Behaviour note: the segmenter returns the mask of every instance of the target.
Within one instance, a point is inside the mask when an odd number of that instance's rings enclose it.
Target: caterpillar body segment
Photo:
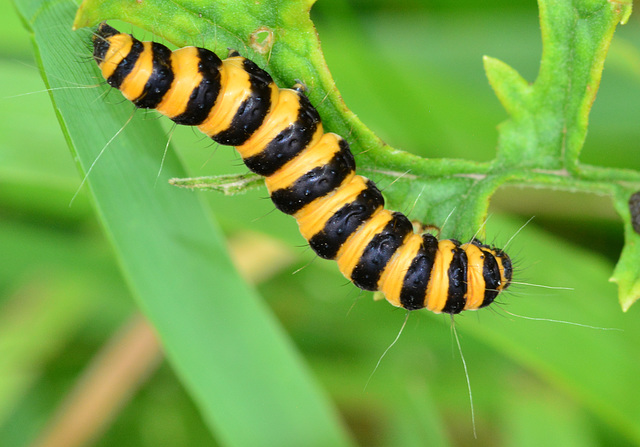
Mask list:
[[[355,162],[346,140],[332,133],[325,133],[320,116],[300,88],[279,89],[270,76],[255,64],[233,52],[223,61],[206,48],[186,47],[173,52],[159,43],[142,42],[103,23],[94,34],[94,57],[108,83],[140,108],[156,109],[177,123],[194,126],[220,144],[235,146],[250,170],[265,177],[265,182],[275,207],[296,219],[302,235],[320,257],[337,261],[340,271],[357,286],[365,290],[381,290],[392,305],[411,310],[426,308],[434,312],[454,314],[487,306],[511,283],[512,262],[504,252],[475,240],[465,244],[452,239],[438,241],[432,234],[414,234],[411,222],[403,214],[385,209],[382,194],[372,181],[355,173]]]

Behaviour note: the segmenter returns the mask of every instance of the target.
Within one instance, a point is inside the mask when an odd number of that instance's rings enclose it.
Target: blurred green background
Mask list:
[[[526,220],[535,215],[510,246],[520,281],[571,288],[567,290],[551,290],[515,285],[496,307],[456,318],[473,390],[478,438],[473,440],[467,386],[448,317],[419,312],[412,314],[402,336],[364,389],[378,358],[396,336],[405,314],[356,290],[340,276],[334,264],[313,259],[292,219],[274,212],[263,189],[233,198],[208,193],[206,198],[237,249],[250,236],[250,257],[259,258],[256,246],[283,262],[271,271],[254,271],[259,290],[331,399],[357,441],[366,446],[417,445],[594,445],[640,445],[640,350],[639,305],[623,315],[617,303],[615,286],[607,282],[622,246],[622,228],[607,197],[506,188],[494,197],[487,232],[490,241],[502,246]],[[6,1],[0,5],[0,241],[3,253],[0,274],[0,446],[33,446],[45,428],[55,426],[58,408],[102,348],[129,323],[136,308],[84,191],[68,206],[81,181],[32,58],[29,37]],[[347,105],[386,142],[422,156],[489,160],[494,156],[498,125],[506,116],[484,77],[481,57],[485,54],[506,61],[533,82],[537,72],[541,51],[536,2],[469,1],[358,1],[320,0],[312,11],[330,69]],[[138,387],[132,386],[92,446],[209,446],[217,443],[168,365],[150,361]],[[594,108],[582,162],[640,169],[637,144],[640,138],[640,16],[632,16],[630,22],[616,32]],[[194,175],[245,171],[236,154],[226,148],[217,148],[190,129],[176,129],[172,140]],[[505,312],[624,329],[613,332],[514,318]],[[78,48],[77,58],[89,61],[89,49]],[[117,92],[111,92],[105,101],[121,102]]]

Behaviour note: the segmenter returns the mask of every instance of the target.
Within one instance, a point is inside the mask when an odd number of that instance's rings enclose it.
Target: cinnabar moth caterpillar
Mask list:
[[[300,89],[279,89],[268,74],[254,63],[233,52],[224,61],[205,48],[187,47],[172,51],[160,43],[142,42],[103,23],[93,37],[94,57],[109,85],[118,89],[139,108],[155,109],[179,124],[195,126],[218,143],[235,147],[250,170],[263,176],[275,207],[296,219],[302,235],[320,257],[337,261],[341,273],[361,289],[382,292],[392,305],[411,310],[426,308],[434,312],[454,314],[487,306],[511,283],[512,262],[503,251],[475,240],[464,244],[452,239],[439,241],[431,234],[415,234],[405,214],[385,210],[382,194],[372,181],[355,173],[355,162],[347,142],[336,134],[324,132],[319,114]]]

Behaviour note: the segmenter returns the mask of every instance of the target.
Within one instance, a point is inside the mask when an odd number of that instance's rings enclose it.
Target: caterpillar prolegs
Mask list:
[[[475,240],[463,244],[454,239],[440,240],[429,234],[416,234],[406,215],[385,209],[382,194],[372,181],[355,173],[355,161],[347,142],[337,134],[324,132],[319,114],[304,94],[302,88],[282,89],[276,86],[270,75],[249,60],[232,51],[225,61],[205,48],[187,47],[172,51],[160,43],[142,42],[103,23],[93,37],[94,50],[93,55],[109,85],[118,89],[139,108],[155,109],[178,124],[195,126],[218,143],[235,147],[250,170],[264,177],[275,208],[296,218],[301,233],[318,256],[337,261],[341,273],[361,289],[382,292],[392,305],[411,310],[426,308],[434,312],[455,314],[488,306],[511,283],[512,263],[503,251]]]

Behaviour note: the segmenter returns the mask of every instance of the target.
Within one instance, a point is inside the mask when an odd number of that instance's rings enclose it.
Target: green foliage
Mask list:
[[[264,301],[230,268],[223,244],[201,203],[206,199],[232,233],[249,226],[302,246],[293,223],[276,213],[253,221],[272,210],[262,191],[228,199],[211,193],[204,197],[166,185],[168,177],[204,173],[230,174],[234,163],[225,150],[188,152],[193,133],[176,131],[180,161],[170,147],[161,175],[156,178],[167,137],[157,121],[137,114],[100,156],[86,182],[125,281],[118,277],[104,241],[95,233],[89,205],[82,194],[69,209],[68,202],[78,185],[61,149],[29,129],[52,132],[50,121],[14,98],[4,119],[0,199],[5,210],[1,247],[13,262],[0,277],[8,304],[27,293],[52,306],[10,315],[0,342],[10,346],[21,329],[29,335],[6,356],[6,370],[18,377],[26,364],[38,369],[43,381],[7,381],[1,388],[0,438],[10,445],[26,445],[75,374],[58,381],[42,364],[68,364],[75,337],[87,345],[112,331],[131,310],[124,283],[158,330],[172,364],[220,445],[347,444],[334,406],[362,445],[467,445],[471,434],[468,401],[459,359],[452,357],[447,322],[426,313],[413,313],[403,337],[381,364],[366,392],[362,390],[379,355],[394,337],[405,315],[361,298],[350,312],[354,296],[330,263],[315,262],[293,277],[294,266],[260,287]],[[357,16],[344,2],[320,2],[320,33],[330,66],[351,108],[390,140],[428,156],[466,157],[462,160],[425,158],[389,148],[346,109],[328,72],[308,14],[309,2],[106,2],[83,5],[81,26],[119,17],[177,45],[196,44],[215,49],[234,47],[268,69],[282,86],[303,80],[328,129],[347,137],[358,156],[359,168],[382,185],[391,207],[443,228],[443,234],[463,239],[476,233],[485,221],[489,197],[504,184],[610,195],[625,225],[626,246],[616,272],[626,309],[637,294],[637,235],[632,231],[627,203],[630,192],[640,189],[637,171],[583,164],[577,159],[585,142],[588,113],[598,88],[605,53],[617,23],[628,16],[630,4],[599,1],[541,2],[544,60],[535,83],[528,85],[538,54],[523,29],[538,33],[533,11],[504,13],[506,4],[481,14],[459,8],[437,20],[406,1],[404,14],[389,14],[400,6],[391,3],[377,15]],[[470,371],[481,445],[534,445],[562,440],[563,445],[640,444],[637,353],[640,330],[632,321],[634,309],[624,318],[611,301],[613,293],[606,280],[612,266],[593,252],[594,236],[578,247],[528,226],[509,247],[519,265],[519,278],[576,289],[531,297],[523,285],[505,298],[511,312],[624,328],[623,334],[507,318],[487,311],[456,320]],[[94,64],[81,62],[88,56],[88,30],[69,31],[74,4],[53,2],[16,2],[33,34],[48,87],[69,89],[52,91],[55,110],[82,172],[87,171],[103,147],[130,117],[132,108],[113,92],[105,99]],[[141,419],[132,408],[154,408],[151,388],[137,398],[101,441],[104,445],[211,444],[211,438],[164,423],[179,414],[184,428],[204,425],[178,397]],[[525,77],[496,58],[484,58],[488,77],[510,118],[500,126],[497,157],[495,151],[493,125],[504,118],[486,86],[479,59],[469,47],[524,66]],[[509,240],[521,223],[492,217],[483,229]],[[622,41],[616,62],[632,73],[638,45]],[[266,27],[275,37],[269,52],[251,43],[251,34]],[[616,137],[598,139],[596,118],[588,135],[606,143],[596,148],[613,159]],[[7,96],[23,92],[21,67],[8,64],[14,73]],[[163,369],[149,386],[176,382],[169,372]],[[622,132],[627,147],[640,135]],[[313,258],[307,253],[298,253],[301,268]],[[40,274],[58,264],[53,280]],[[292,344],[301,352],[309,367],[301,366]],[[274,323],[273,311],[293,344]],[[39,324],[53,342],[31,328]],[[313,384],[319,380],[333,404]],[[523,201],[520,189],[507,203]],[[31,222],[53,222],[34,231]]]

